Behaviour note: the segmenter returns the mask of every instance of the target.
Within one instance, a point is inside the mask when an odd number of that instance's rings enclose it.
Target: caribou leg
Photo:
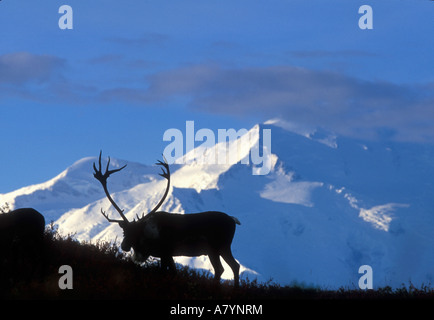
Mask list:
[[[214,269],[214,275],[215,273],[214,279],[217,281],[219,281],[224,270],[220,260],[220,256],[218,254],[212,253],[213,254],[209,254],[209,258],[212,265]]]
[[[234,274],[234,286],[238,287],[239,283],[239,272],[240,266],[238,262],[235,259],[232,254],[230,247],[229,247],[222,252],[222,257],[231,268]]]

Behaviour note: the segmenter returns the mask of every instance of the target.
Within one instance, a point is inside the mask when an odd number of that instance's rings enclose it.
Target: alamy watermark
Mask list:
[[[217,134],[217,141],[214,131],[205,127],[195,131],[194,121],[186,121],[185,136],[181,130],[174,128],[168,129],[164,132],[163,141],[171,141],[165,148],[163,154],[169,164],[176,163],[190,164],[191,163],[229,165],[238,163],[247,164],[253,163],[252,172],[253,175],[265,175],[269,173],[272,167],[271,150],[271,129],[263,129],[261,133],[258,125],[249,131],[243,128],[238,130],[232,129],[218,129]],[[195,142],[201,142],[196,146]]]
[[[362,5],[361,7],[360,5],[358,12],[363,15],[359,18],[358,25],[361,30],[367,30],[365,29],[372,30],[373,28],[373,10],[371,6],[367,5]]]
[[[61,290],[69,289],[73,289],[73,271],[71,266],[67,265],[61,265],[59,268],[59,274],[62,274],[58,281],[58,285]]]
[[[58,21],[58,27],[62,30],[73,30],[73,8],[69,5],[63,5],[59,7],[58,12],[61,15]],[[358,19],[358,25],[360,29],[364,30],[369,29],[373,29],[373,8],[369,5],[363,5],[358,8],[358,13],[363,15]]]
[[[363,275],[359,278],[359,280],[358,284],[360,289],[364,290],[365,289],[373,289],[373,270],[371,266],[369,265],[363,265],[359,267],[358,273]]]

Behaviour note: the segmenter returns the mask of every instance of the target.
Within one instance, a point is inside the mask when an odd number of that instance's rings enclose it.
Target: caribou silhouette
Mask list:
[[[0,245],[9,245],[17,243],[38,243],[43,239],[45,227],[45,221],[44,216],[34,209],[32,208],[20,208],[6,213],[0,214]]]
[[[125,165],[119,169],[109,170],[110,156],[108,160],[106,170],[103,174],[101,168],[101,151],[99,157],[99,169],[93,163],[94,176],[101,184],[109,201],[119,214],[122,220],[111,219],[101,208],[102,215],[111,223],[118,223],[123,230],[124,237],[121,246],[122,250],[127,252],[133,249],[136,261],[146,261],[150,255],[161,259],[161,267],[176,272],[173,256],[193,256],[208,255],[214,270],[215,280],[219,281],[224,270],[220,260],[220,255],[228,264],[234,273],[234,285],[239,286],[239,264],[232,255],[231,245],[235,232],[236,224],[240,225],[238,219],[222,212],[212,211],[190,214],[180,214],[157,211],[167,197],[170,186],[170,171],[167,162],[158,161],[157,165],[163,166],[161,176],[167,179],[167,186],[164,195],[156,206],[147,214],[143,213],[141,217],[137,216],[137,220],[129,221],[110,195],[107,188],[107,180],[110,175],[123,169],[127,166]]]
[[[31,281],[35,275],[44,270],[44,243],[45,219],[39,212],[31,208],[23,208],[8,212],[4,212],[0,214],[0,295],[13,289],[16,281],[23,282]]]

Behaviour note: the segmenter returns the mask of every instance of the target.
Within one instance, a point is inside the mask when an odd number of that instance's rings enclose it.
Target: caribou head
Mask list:
[[[233,271],[235,284],[237,287],[239,280],[239,265],[232,255],[231,246],[236,227],[240,223],[237,219],[222,212],[211,211],[192,214],[179,214],[157,211],[163,203],[167,196],[170,188],[170,170],[166,160],[158,161],[157,165],[162,166],[161,176],[168,180],[164,195],[155,207],[147,215],[143,213],[141,217],[137,216],[137,220],[129,221],[126,217],[123,210],[116,204],[107,189],[107,180],[110,175],[124,169],[126,165],[118,169],[109,170],[110,158],[108,160],[105,172],[101,171],[101,152],[98,160],[99,168],[97,169],[95,163],[93,165],[95,178],[100,182],[109,201],[120,215],[121,219],[112,219],[101,209],[102,215],[111,223],[118,223],[123,230],[123,239],[121,246],[123,251],[134,250],[134,257],[139,261],[145,261],[150,256],[161,258],[161,267],[175,271],[173,256],[191,256],[208,255],[213,266],[216,280],[219,280],[224,270],[220,260],[220,255],[227,262]]]

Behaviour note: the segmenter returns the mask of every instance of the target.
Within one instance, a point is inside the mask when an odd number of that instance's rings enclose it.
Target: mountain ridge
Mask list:
[[[432,276],[431,267],[434,262],[432,227],[434,218],[431,213],[434,171],[434,148],[411,144],[364,141],[341,137],[322,131],[296,128],[295,132],[289,124],[272,121],[253,127],[249,132],[271,129],[271,173],[262,176],[252,174],[253,164],[238,163],[248,155],[255,141],[238,153],[237,163],[224,165],[204,164],[192,161],[188,164],[178,163],[170,166],[172,186],[161,210],[180,213],[189,213],[212,210],[223,211],[238,218],[242,224],[237,229],[233,243],[234,256],[241,264],[247,276],[266,280],[270,278],[283,284],[295,283],[332,288],[343,286],[356,286],[359,278],[358,269],[361,265],[371,265],[374,271],[374,286],[390,285],[395,288],[410,281],[415,284],[431,282]],[[42,184],[26,187],[0,196],[0,203],[8,202],[13,207],[32,206],[59,225],[59,231],[75,233],[80,240],[121,239],[123,234],[117,224],[109,224],[100,213],[102,207],[110,216],[117,217],[93,175],[92,163],[98,160],[95,156],[79,160],[54,178]],[[111,158],[112,168],[127,164],[126,169],[110,178],[108,188],[129,219],[150,211],[160,199],[165,188],[165,181],[157,176],[157,167]],[[185,265],[213,270],[205,257],[190,258],[180,257],[175,260]],[[222,276],[231,279],[230,271]],[[234,142],[228,148],[236,148]]]

